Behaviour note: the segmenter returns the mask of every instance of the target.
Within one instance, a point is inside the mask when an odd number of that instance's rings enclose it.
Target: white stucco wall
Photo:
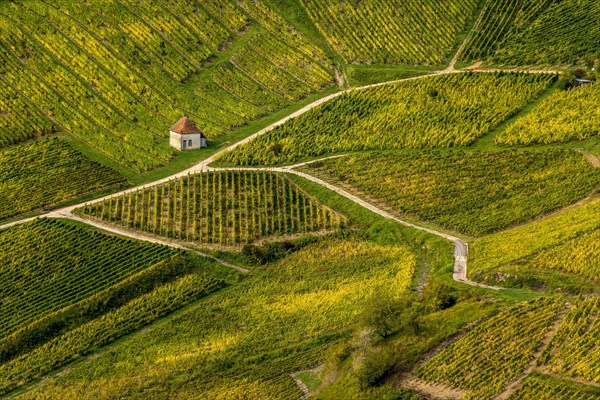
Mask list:
[[[183,135],[170,131],[170,146],[175,148],[179,150],[191,150],[198,149],[202,147],[206,147],[206,139],[202,138],[202,134],[187,134]],[[184,146],[183,143],[184,141],[188,141],[191,140],[192,142],[191,146]]]

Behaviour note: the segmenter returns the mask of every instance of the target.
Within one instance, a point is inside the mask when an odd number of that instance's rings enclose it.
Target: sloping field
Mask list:
[[[600,101],[600,84],[593,84],[554,93],[533,109],[534,110],[518,120],[495,138],[495,142],[499,144],[518,145],[560,143],[585,140],[600,134],[600,109],[598,105]]]
[[[399,295],[409,288],[416,263],[416,257],[404,246],[381,246],[358,239],[338,240],[330,239],[306,248],[246,279],[231,290],[221,291],[166,323],[155,325],[143,334],[130,337],[98,357],[81,364],[74,371],[24,395],[26,399],[54,396],[63,399],[109,399],[127,394],[163,398],[192,398],[201,393],[201,398],[220,399],[243,398],[298,399],[302,394],[289,373],[315,366],[349,331],[351,323],[373,295]]]
[[[454,46],[457,35],[464,29],[466,24],[472,17],[477,6],[477,0],[460,0],[442,1],[438,0],[416,1],[381,0],[361,1],[301,0],[311,18],[333,48],[340,52],[348,63],[368,63],[441,64]]]
[[[308,158],[349,151],[447,147],[468,145],[517,112],[542,93],[556,78],[551,75],[516,74],[459,73],[391,84],[369,89],[352,91],[328,102],[284,124],[223,156],[222,161],[236,165],[270,165],[293,162]]]
[[[488,153],[455,151],[449,152],[434,151],[401,153],[366,153],[331,159],[309,165],[307,170],[310,174],[323,175],[336,182],[347,185],[380,201],[402,215],[407,215],[473,236],[479,236],[524,222],[574,203],[589,194],[600,182],[600,172],[589,164],[585,157],[573,151],[549,150],[544,152],[521,152],[511,151]]]
[[[576,245],[579,236],[590,234],[600,228],[600,198],[596,197],[543,219],[538,220],[526,225],[493,234],[476,240],[472,247],[472,256],[469,268],[471,274],[480,271],[488,270],[524,259],[536,254],[548,251],[550,257],[554,248],[572,240],[571,246]],[[567,268],[568,264],[559,268]],[[565,253],[565,258],[569,257]]]
[[[126,183],[125,179],[117,172],[99,163],[91,161],[78,151],[65,142],[54,138],[45,140],[33,141],[20,145],[0,150],[0,220],[5,219],[102,189]]]
[[[346,218],[323,206],[301,190],[284,176],[263,171],[257,172],[212,172],[190,176],[165,184],[87,206],[80,211],[84,214],[126,227],[166,237],[205,244],[214,244],[227,247],[238,247],[256,240],[279,236],[315,233],[336,230],[346,225]]]
[[[550,65],[577,64],[587,59],[597,57],[600,44],[599,34],[600,28],[597,23],[600,18],[600,6],[596,0],[550,0],[534,1],[501,0],[487,2],[481,21],[472,33],[461,57],[462,61],[490,60],[496,63],[515,65]]]

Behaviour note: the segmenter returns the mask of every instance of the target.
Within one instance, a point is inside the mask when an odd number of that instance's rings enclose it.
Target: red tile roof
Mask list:
[[[170,131],[180,134],[202,134],[202,133],[191,120],[184,116],[176,123],[170,128]]]

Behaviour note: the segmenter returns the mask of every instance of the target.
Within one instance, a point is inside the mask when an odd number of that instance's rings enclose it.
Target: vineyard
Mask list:
[[[230,247],[234,247],[272,236],[290,235],[335,230],[346,225],[346,218],[319,204],[282,175],[266,172],[246,171],[242,172],[228,171],[192,175],[165,184],[86,206],[80,211],[84,214],[129,228],[186,241]]]
[[[584,234],[577,238],[565,242],[554,248],[546,250],[536,255],[531,261],[527,263],[530,268],[549,269],[568,272],[585,277],[591,280],[596,281],[600,275],[600,227],[594,231]]]
[[[536,20],[535,19],[555,0],[543,0],[539,1],[533,0],[522,1],[514,0],[497,0],[487,2],[482,12],[482,17],[471,33],[465,46],[460,55],[460,60],[466,62],[478,60],[486,60],[496,52],[508,38],[516,36]]]
[[[584,157],[572,151],[548,150],[544,152],[523,152],[509,151],[496,153],[431,151],[403,153],[368,153],[336,158],[312,164],[307,167],[307,173],[343,184],[384,203],[396,212],[414,217],[474,236],[478,236],[526,221],[570,204],[582,198],[600,183],[600,173],[588,164]]]
[[[536,2],[532,1],[527,3],[537,3],[541,9],[544,4],[551,3],[535,18],[530,17],[523,22],[530,22],[526,27],[521,28],[517,33],[508,37],[497,52],[491,58],[493,62],[517,65],[540,65],[577,64],[587,57],[597,57],[600,44],[600,28],[597,23],[600,18],[600,4],[594,0],[567,0],[565,1],[546,1]]]
[[[33,379],[41,373],[49,372],[76,358],[88,353],[95,348],[106,344],[151,322],[160,317],[176,310],[203,296],[222,287],[224,282],[216,279],[208,273],[197,273],[185,276],[171,283],[167,283],[150,293],[142,295],[123,306],[100,317],[78,327],[56,338],[28,353],[12,360],[0,366],[0,393],[4,393]]]
[[[123,177],[115,171],[96,162],[91,161],[64,141],[54,138],[33,141],[0,151],[0,221],[14,216],[32,211],[92,192],[126,183]]]
[[[0,83],[9,90],[0,90],[0,144],[12,144],[59,128],[68,132],[117,161],[137,171],[148,171],[170,161],[173,155],[167,141],[168,127],[184,113],[197,121],[200,128],[212,139],[331,85],[334,78],[328,66],[312,58],[320,54],[316,51],[305,52],[311,47],[304,44],[300,49],[289,46],[260,27],[245,30],[249,22],[242,9],[233,2],[203,1],[201,6],[191,1],[158,1],[153,3],[115,0],[105,2],[61,1],[57,3],[17,1],[0,5]],[[241,33],[251,47],[237,49],[228,59],[218,55]],[[297,32],[292,45],[301,45],[306,40]],[[233,70],[225,79],[222,72]],[[260,46],[261,52],[249,51]]]
[[[600,390],[594,387],[586,386],[563,380],[559,380],[551,377],[537,374],[532,374],[525,379],[521,387],[513,393],[509,400],[595,400],[600,399]]]
[[[599,29],[596,23],[600,17],[600,6],[593,0],[569,0],[565,1],[545,0],[538,1],[496,0],[487,3],[482,13],[482,18],[470,34],[466,45],[460,56],[460,60],[466,62],[482,60],[511,65],[554,65],[577,64],[589,57],[597,57],[600,44],[598,37]]]
[[[237,165],[269,165],[293,162],[304,158],[348,151],[462,146],[470,144],[519,110],[546,90],[556,77],[549,75],[515,74],[462,73],[428,78],[362,90],[355,90],[334,99],[284,124],[223,156],[220,161]]]
[[[0,313],[0,338],[4,338],[8,335],[43,317],[75,304],[86,298],[102,291],[145,269],[174,257],[178,252],[169,248],[109,236],[86,229],[77,228],[55,220],[42,219],[37,221],[0,231],[0,264],[2,268],[0,274],[2,305]]]
[[[0,218],[5,228],[0,230],[0,397],[26,399],[187,399],[351,400],[443,398],[513,400],[600,400],[600,85],[600,1],[586,0],[0,0]],[[169,145],[169,128],[185,114],[207,137],[209,148],[179,153]]]
[[[600,84],[594,84],[571,89],[571,90],[554,93],[522,118],[519,119],[496,137],[495,142],[499,144],[518,145],[560,143],[572,141],[580,141],[596,136],[600,133],[600,110],[597,106],[600,99]]]
[[[568,312],[549,344],[545,349],[537,363],[541,367],[546,368],[552,373],[581,379],[588,382],[600,383],[600,350],[598,346],[598,338],[600,334],[600,306],[598,297],[592,296],[578,301]]]
[[[359,1],[301,0],[311,18],[326,38],[331,47],[336,48],[348,63],[367,63],[441,64],[446,56],[450,53],[455,44],[456,36],[464,29],[467,22],[475,12],[477,0],[463,0],[441,1],[437,0],[417,1],[412,0],[406,1],[382,0],[363,2]]]
[[[18,93],[13,91],[0,78],[0,149],[15,144],[40,136],[51,133],[56,129],[50,121],[46,120],[39,110]]]
[[[589,277],[597,267],[598,252],[594,253],[595,242],[585,238],[593,239],[597,236],[593,231],[600,229],[600,198],[596,197],[576,206],[523,226],[490,235],[476,240],[471,248],[469,272],[486,271],[540,254],[534,258],[534,264],[545,268],[554,266],[559,269],[570,271]],[[568,261],[564,264],[555,263],[552,257],[560,257],[556,260]],[[573,249],[582,253],[570,253]],[[593,266],[592,270],[588,270],[586,266]]]
[[[512,308],[482,323],[454,343],[446,347],[428,361],[415,372],[415,376],[428,382],[439,383],[467,391],[464,399],[478,399],[489,398],[502,390],[506,383],[520,374],[532,360],[548,329],[552,326],[564,304],[560,299],[541,299]]]
[[[355,320],[371,295],[401,295],[410,285],[417,258],[404,246],[386,247],[356,239],[330,239],[307,247],[282,261],[252,275],[230,290],[220,292],[204,300],[199,307],[189,309],[168,323],[154,325],[152,329],[136,337],[127,338],[94,359],[77,366],[77,370],[56,379],[25,394],[24,398],[38,398],[50,395],[63,399],[87,398],[108,399],[126,393],[146,393],[151,389],[153,398],[168,398],[176,395],[182,398],[191,398],[200,393],[211,399],[251,398],[298,399],[302,394],[288,373],[314,366],[348,333],[349,321]],[[192,377],[182,382],[181,376]]]

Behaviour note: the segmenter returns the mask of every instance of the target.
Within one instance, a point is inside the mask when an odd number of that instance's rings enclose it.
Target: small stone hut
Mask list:
[[[206,139],[204,135],[191,120],[184,116],[170,128],[170,146],[182,151],[198,149],[203,148],[207,146]]]

